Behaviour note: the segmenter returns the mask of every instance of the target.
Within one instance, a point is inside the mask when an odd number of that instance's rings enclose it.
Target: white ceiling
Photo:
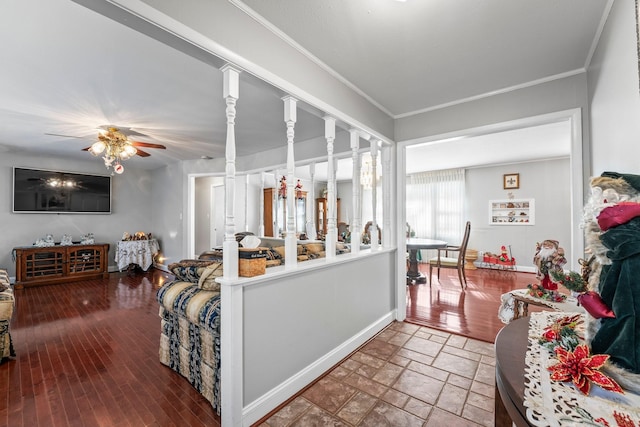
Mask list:
[[[407,147],[406,160],[406,170],[408,174],[424,171],[471,167],[482,165],[491,165],[522,162],[545,159],[568,157],[571,151],[571,129],[570,121],[566,121],[506,131],[467,138],[453,139],[415,145]]]
[[[607,2],[603,0],[569,0],[547,1],[514,0],[409,0],[402,2],[390,0],[242,0],[251,8],[303,48],[359,89],[391,115],[398,116],[540,80],[585,69]]]
[[[605,0],[559,0],[551,2],[524,0],[409,0],[402,2],[383,0],[230,0],[294,43],[393,117],[397,117],[560,76],[585,71],[607,6]],[[127,160],[137,167],[154,168],[172,161],[223,156],[226,127],[220,70],[69,0],[3,0],[0,15],[0,56],[0,150],[33,152],[82,159],[89,155],[80,150],[94,142],[97,126],[110,125],[130,127],[148,136],[138,140],[165,144],[168,150],[148,150],[152,157]],[[286,141],[280,94],[275,88],[254,81],[242,84],[242,103],[237,104],[237,155],[242,156],[282,146]],[[299,109],[295,140],[300,141],[321,135],[324,127],[322,119]],[[70,137],[51,136],[47,132]]]

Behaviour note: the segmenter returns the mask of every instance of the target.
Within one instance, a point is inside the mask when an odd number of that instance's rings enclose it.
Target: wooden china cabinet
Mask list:
[[[287,218],[287,202],[286,198],[278,197],[277,189],[273,188],[264,188],[264,218],[265,236],[276,237],[282,237],[282,233],[285,231]],[[296,234],[304,233],[306,228],[306,215],[307,195],[307,191],[300,191],[301,197],[297,197],[294,202],[295,210],[295,226]]]
[[[328,203],[326,198],[316,198],[316,227],[317,231],[323,235],[327,235],[328,215]],[[336,227],[340,220],[340,200],[338,197],[336,204]]]
[[[25,286],[32,286],[61,283],[97,278],[108,278],[108,256],[109,244],[90,244],[58,245],[45,247],[27,246],[14,248],[16,275],[15,287],[19,289]]]

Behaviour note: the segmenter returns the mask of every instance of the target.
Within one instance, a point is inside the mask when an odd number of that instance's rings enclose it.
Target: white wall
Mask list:
[[[625,173],[640,174],[640,105],[637,44],[635,14],[635,5],[633,0],[618,0],[614,3],[588,71],[589,94],[591,105],[592,166],[593,174],[598,175],[604,171],[615,171]]]
[[[471,223],[471,231],[469,248],[484,252],[499,252],[502,245],[511,246],[512,256],[516,258],[517,267],[529,267],[530,272],[534,269],[532,260],[535,253],[535,243],[547,239],[558,240],[564,249],[568,260],[573,259],[571,252],[571,220],[569,182],[570,171],[568,158],[553,160],[467,169],[466,174],[466,216]],[[508,191],[502,188],[503,173],[520,173],[520,189],[510,190],[516,198],[535,198],[535,225],[489,225],[489,199],[508,199]]]
[[[110,175],[100,159],[90,158],[86,161],[72,161],[63,158],[41,157],[16,153],[5,152],[0,158],[0,232],[2,238],[2,249],[0,253],[0,268],[6,268],[11,276],[15,276],[15,265],[11,254],[13,247],[33,245],[35,240],[48,234],[53,234],[55,240],[59,242],[63,234],[70,234],[74,240],[79,240],[80,236],[90,232],[94,233],[96,242],[110,243],[109,258],[109,266],[112,271],[117,269],[114,259],[114,250],[116,242],[120,240],[124,232],[134,233],[140,231],[152,234],[159,237],[153,221],[151,172],[134,168],[125,163],[125,173],[112,177],[112,214],[23,214],[12,213],[12,166],[104,175]]]

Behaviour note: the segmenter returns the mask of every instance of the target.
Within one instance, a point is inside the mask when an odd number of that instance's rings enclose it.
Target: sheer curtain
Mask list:
[[[464,205],[465,173],[464,169],[453,169],[447,170],[421,173],[408,175],[406,191],[406,208],[407,222],[417,238],[429,238],[443,240],[453,245],[459,244],[463,236],[464,220]],[[422,251],[423,260],[435,255],[435,251]]]

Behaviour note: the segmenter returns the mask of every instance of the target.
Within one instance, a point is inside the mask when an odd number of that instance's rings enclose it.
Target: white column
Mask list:
[[[316,230],[316,234],[312,236],[307,236],[308,239],[313,240],[317,240],[317,230],[315,224],[316,211],[315,188],[315,162],[312,162],[309,166],[309,170],[311,183],[311,187],[309,193],[310,209],[307,210],[308,214],[308,221],[312,222],[314,225],[313,229]]]
[[[361,187],[360,182],[360,174],[361,172],[359,150],[359,141],[360,137],[359,132],[355,129],[350,129],[350,145],[352,152],[352,161],[353,165],[352,180],[352,219],[349,225],[351,234],[351,253],[359,254],[360,248],[362,231],[362,227],[360,215]]]
[[[379,245],[376,215],[377,199],[377,167],[378,145],[379,140],[373,138],[370,143],[371,161],[372,183],[371,196],[372,194],[372,224],[369,230],[370,234],[371,247],[372,251],[378,249]]]
[[[261,182],[259,200],[260,200],[259,211],[259,227],[258,234],[261,238],[265,236],[265,232],[264,215],[265,215],[264,208],[264,200],[265,178],[265,173],[261,171],[260,176]]]
[[[297,264],[297,241],[295,233],[295,185],[296,181],[295,176],[294,141],[294,129],[297,117],[297,100],[290,96],[283,97],[284,105],[284,118],[287,128],[286,134],[287,136],[287,201],[287,216],[285,236],[285,270],[295,268]]]
[[[226,101],[227,132],[226,137],[226,157],[225,180],[225,236],[223,244],[223,269],[225,278],[238,278],[238,245],[235,239],[234,207],[235,205],[235,177],[236,171],[235,162],[236,158],[235,135],[235,128],[236,102],[239,96],[239,71],[226,64],[221,70],[224,76],[223,83],[223,96]]]
[[[280,172],[277,168],[274,171],[274,191],[272,195],[272,199],[273,219],[274,223],[273,224],[273,237],[280,237],[279,228],[279,222],[280,210],[278,209],[279,197]]]
[[[387,248],[391,246],[392,227],[391,224],[391,176],[391,147],[387,145],[383,145],[381,154],[382,164],[382,186],[383,208],[382,247]]]
[[[249,231],[249,227],[248,214],[249,210],[248,206],[249,198],[248,194],[249,192],[249,174],[246,174],[245,177],[245,204],[244,202],[245,208],[245,225],[244,229],[248,232]]]
[[[327,233],[325,237],[325,253],[326,258],[335,258],[336,254],[337,231],[336,216],[336,196],[334,152],[335,128],[335,118],[329,116],[325,116],[325,136],[327,143],[327,153],[328,157],[327,162],[327,201],[328,206],[327,215]]]
[[[227,64],[221,70],[223,74],[223,96],[226,102],[227,133],[226,138],[225,197],[225,239],[223,243],[223,260],[224,282],[221,287],[221,299],[224,303],[225,307],[221,314],[221,413],[223,426],[235,426],[242,424],[243,373],[242,368],[243,345],[242,340],[242,288],[230,285],[226,280],[238,278],[238,245],[235,239],[234,208],[235,182],[235,161],[236,157],[235,142],[235,127],[236,101],[239,96],[239,71]]]

